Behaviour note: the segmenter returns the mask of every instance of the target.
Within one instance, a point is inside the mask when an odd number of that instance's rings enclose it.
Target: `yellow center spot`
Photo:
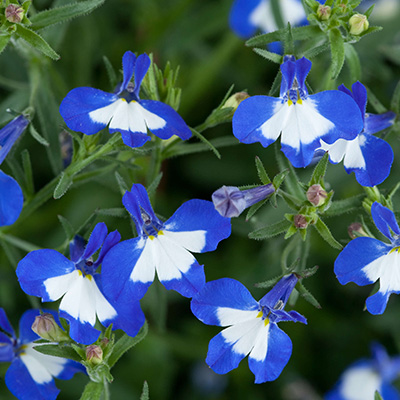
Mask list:
[[[78,270],[79,277],[80,276],[82,276],[83,275],[81,270]]]
[[[164,235],[163,231],[159,230],[161,231],[158,231],[158,235]]]
[[[258,318],[262,318],[263,316],[263,312],[261,311],[259,311],[256,317]],[[266,326],[268,325],[270,320],[268,320],[270,319],[266,317],[264,320],[264,325]]]
[[[289,99],[288,102],[288,106],[294,105],[293,104],[293,103],[291,99]]]
[[[127,102],[125,98],[121,98],[122,101]]]
[[[400,251],[400,247],[396,247],[392,249],[391,249],[389,253],[390,254],[396,251],[399,253]]]
[[[302,105],[302,99],[299,97],[297,101],[297,105],[298,104]]]
[[[152,235],[151,235],[147,237],[151,240],[152,240],[156,237]]]
[[[263,316],[263,312],[261,311],[259,311],[258,315],[257,313],[257,318],[261,318]]]
[[[86,278],[90,281],[93,279],[92,275],[88,274],[87,276],[86,274]]]

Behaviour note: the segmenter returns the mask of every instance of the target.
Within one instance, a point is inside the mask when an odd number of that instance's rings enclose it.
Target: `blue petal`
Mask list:
[[[1,164],[16,141],[24,131],[26,127],[29,123],[28,119],[22,115],[20,115],[11,121],[0,130],[0,164]]]
[[[396,117],[395,113],[391,111],[381,114],[368,114],[370,113],[365,114],[364,127],[364,133],[374,134],[383,130],[393,125]]]
[[[248,38],[255,34],[257,27],[250,23],[249,18],[252,12],[259,4],[262,0],[235,0],[232,6],[229,18],[230,27],[237,35],[244,39]]]
[[[132,132],[119,129],[110,129],[110,133],[119,132],[121,133],[122,139],[124,144],[132,148],[140,147],[144,145],[147,141],[151,140],[151,137],[149,135],[138,132]]]
[[[101,278],[102,276],[102,285],[105,295],[114,302],[122,304],[137,301],[143,297],[152,282],[131,281],[130,276],[143,251],[145,244],[145,240],[141,238],[135,238],[129,240],[123,241],[114,246],[106,255],[103,260]]]
[[[15,332],[9,321],[7,316],[3,308],[0,307],[0,328],[4,331],[9,334],[14,338],[16,338]]]
[[[259,129],[262,125],[274,115],[275,108],[278,104],[282,103],[282,99],[266,96],[253,96],[242,101],[239,105],[232,119],[232,127],[234,136],[241,142],[247,144],[256,142],[260,142],[265,148],[276,140],[264,137]]]
[[[5,383],[12,394],[20,400],[55,400],[60,391],[57,389],[53,380],[47,383],[41,384],[36,383],[21,360],[17,357],[12,363],[8,369],[5,376]]]
[[[203,288],[191,301],[191,309],[194,315],[205,324],[221,326],[220,321],[217,316],[217,312],[220,307],[229,308],[248,311],[257,310],[259,306],[250,293],[239,281],[228,278],[224,278],[215,281],[207,282]]]
[[[0,362],[11,362],[14,358],[14,351],[13,340],[8,336],[1,332],[0,333]]]
[[[68,380],[72,378],[75,374],[80,372],[85,373],[86,373],[86,369],[83,365],[78,362],[73,361],[71,360],[67,360],[67,361],[64,365],[64,367],[61,372],[57,375],[54,376],[58,379],[67,380]]]
[[[123,81],[120,86],[116,94],[119,94],[126,89],[133,75],[136,61],[136,57],[134,53],[130,51],[126,51],[123,56],[122,60],[123,68]]]
[[[288,321],[293,322],[300,322],[306,324],[307,324],[307,322],[306,318],[297,312],[293,310],[289,311],[289,312],[282,310],[271,310],[271,313],[270,320],[275,322],[276,323],[283,321],[288,322]]]
[[[307,76],[311,69],[312,64],[310,60],[309,60],[304,57],[302,57],[302,58],[296,61],[296,75],[299,87],[306,93],[308,93],[307,86],[306,88],[305,81]]]
[[[107,236],[103,244],[98,258],[95,263],[97,266],[101,264],[104,258],[108,251],[120,241],[121,237],[121,236],[117,230],[116,230],[107,235]]]
[[[359,237],[352,240],[342,251],[337,258],[334,264],[334,271],[339,282],[343,285],[349,282],[353,282],[360,286],[367,285],[373,283],[365,274],[362,269],[370,263],[380,257],[388,253],[392,248],[392,247],[376,239],[367,237]]]
[[[297,275],[293,274],[285,276],[278,281],[274,286],[259,302],[261,306],[267,306],[272,309],[276,306],[278,302],[282,302],[280,309],[284,307],[298,281]]]
[[[381,387],[379,391],[383,399],[384,400],[400,400],[400,394],[395,387],[391,385],[388,383],[382,383]]]
[[[280,67],[280,68],[282,75],[282,80],[280,90],[280,97],[282,97],[286,94],[288,90],[292,88],[296,74],[296,62],[295,60],[287,59],[287,61],[283,62]]]
[[[49,296],[43,283],[46,279],[67,274],[75,270],[75,264],[57,251],[50,249],[43,249],[28,253],[19,263],[16,271],[21,287],[27,294],[35,296],[41,297],[43,301],[54,301]]]
[[[384,292],[379,291],[378,292],[371,296],[367,298],[366,303],[366,307],[369,312],[374,315],[378,315],[383,314],[386,308],[389,298],[392,293],[400,293],[400,291],[391,291],[383,293]]]
[[[170,106],[161,102],[152,100],[141,100],[140,105],[144,107],[148,111],[158,116],[167,122],[162,128],[156,129],[149,127],[149,128],[153,134],[162,139],[168,139],[172,136],[175,135],[179,137],[183,140],[189,139],[192,135],[190,128],[187,125],[180,115]]]
[[[72,339],[77,342],[81,344],[88,345],[93,344],[99,337],[101,332],[93,327],[87,322],[83,322],[74,318],[68,313],[60,309],[60,317],[64,318],[68,321],[70,325],[70,329],[69,334]]]
[[[102,245],[107,235],[108,231],[106,226],[105,223],[98,223],[93,230],[90,236],[83,255],[82,256],[82,260],[85,260],[92,256]]]
[[[109,121],[105,122],[95,122],[89,115],[89,113],[96,110],[107,106],[113,103],[119,99],[115,94],[111,94],[100,90],[88,87],[80,87],[71,90],[63,100],[60,106],[60,113],[68,127],[72,130],[81,132],[88,135],[94,134],[105,128]]]
[[[389,175],[394,156],[391,146],[388,143],[381,139],[370,135],[360,134],[360,138],[363,138],[363,143],[360,147],[365,163],[365,168],[345,168],[346,172],[349,173],[354,172],[359,185],[371,187],[382,183]]]
[[[82,256],[85,250],[86,242],[84,238],[78,235],[75,235],[69,246],[70,252],[70,258],[74,263],[78,263]]]
[[[352,84],[352,96],[359,108],[364,119],[365,111],[366,113],[367,99],[367,91],[364,85],[363,85],[358,81]]]
[[[180,279],[164,280],[160,280],[167,290],[174,290],[181,294],[182,296],[190,298],[194,296],[203,288],[205,284],[205,280],[204,267],[196,262],[190,266],[189,270],[184,273],[181,272],[182,276]]]
[[[375,201],[371,207],[371,211],[372,217],[376,226],[388,239],[393,240],[390,230],[397,235],[400,235],[400,229],[397,223],[396,218],[393,212],[389,209],[376,202]]]
[[[259,361],[251,357],[251,352],[248,361],[250,370],[255,374],[255,383],[262,383],[275,380],[279,376],[291,357],[292,349],[292,343],[288,335],[284,332],[275,324],[271,324],[269,331],[268,342],[268,348],[265,360]]]
[[[164,229],[168,231],[177,232],[206,231],[206,239],[204,247],[200,252],[212,251],[216,249],[219,242],[224,239],[230,236],[231,232],[231,223],[229,218],[222,217],[215,209],[213,203],[210,201],[196,199],[192,199],[182,204],[168,220],[164,223]]]
[[[226,342],[224,338],[220,332],[218,335],[211,339],[208,349],[206,360],[207,365],[215,372],[219,374],[224,374],[238,367],[238,366],[241,361],[246,355],[241,353],[238,353],[233,350],[234,343]]]
[[[0,226],[11,225],[17,220],[22,210],[23,206],[23,194],[21,189],[17,181],[0,170]]]
[[[350,90],[343,84],[341,84],[338,88],[338,90],[344,93],[345,93],[350,96],[353,97],[353,95],[351,91],[352,90]]]
[[[143,54],[139,55],[136,61],[135,68],[134,78],[135,86],[134,93],[138,99],[139,97],[140,87],[143,80],[150,66],[151,62],[150,57],[146,54]]]

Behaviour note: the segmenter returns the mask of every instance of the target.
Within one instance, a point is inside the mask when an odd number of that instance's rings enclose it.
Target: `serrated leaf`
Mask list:
[[[65,22],[74,18],[85,15],[91,12],[103,4],[106,0],[88,0],[79,2],[71,3],[64,6],[54,8],[40,12],[30,17],[31,25],[31,29],[37,30],[45,28],[52,25],[60,23]]]
[[[125,192],[129,190],[129,188],[123,177],[117,172],[115,172],[115,176],[122,195],[126,193]]]
[[[286,177],[289,173],[290,172],[289,169],[285,169],[276,175],[273,179],[273,184],[276,190],[279,188],[285,179]]]
[[[332,201],[330,207],[324,213],[324,217],[330,217],[340,215],[351,212],[361,207],[362,201],[365,197],[364,193],[359,195],[355,196],[342,200]]]
[[[42,345],[34,346],[33,348],[37,351],[43,354],[70,359],[78,362],[82,361],[82,360],[75,351],[72,347],[66,345],[50,344],[44,344]]]
[[[194,136],[198,138],[202,142],[215,154],[218,159],[221,159],[221,156],[218,150],[214,147],[212,143],[206,139],[203,135],[194,129],[191,129]]]
[[[258,210],[270,199],[266,199],[264,200],[259,202],[251,206],[248,210],[246,217],[246,221],[247,221],[252,217],[253,217]]]
[[[58,215],[58,218],[62,226],[67,239],[69,240],[73,238],[74,234],[74,229],[72,225],[66,218],[61,215]]]
[[[16,34],[28,43],[34,48],[53,60],[58,60],[60,57],[60,55],[56,53],[46,41],[38,34],[32,30],[20,24],[15,24],[16,28]]]
[[[126,212],[125,208],[110,208],[106,209],[99,209],[94,212],[99,215],[103,215],[107,216],[120,217],[124,218],[128,216],[127,212]]]
[[[352,82],[355,82],[361,80],[362,71],[361,68],[360,60],[357,52],[353,46],[351,44],[345,43],[344,45],[345,55],[345,59],[350,71],[351,79]]]
[[[335,28],[329,31],[329,38],[331,49],[331,57],[332,61],[331,66],[331,78],[335,80],[338,76],[343,66],[345,58],[344,43],[343,38],[339,29]]]
[[[324,240],[330,245],[334,248],[339,249],[337,250],[342,250],[343,246],[338,242],[334,238],[326,224],[319,218],[318,218],[317,222],[313,225]]]
[[[299,280],[296,285],[296,289],[297,289],[301,297],[302,297],[316,308],[320,309],[322,308],[318,301],[315,298],[304,286]]]
[[[86,385],[81,397],[80,396],[80,400],[100,400],[103,392],[104,387],[103,383],[93,382],[95,381],[91,381]]]
[[[150,198],[153,197],[160,183],[164,173],[160,172],[149,185],[147,189],[148,194]]]
[[[312,47],[305,51],[304,50],[303,56],[309,59],[316,57],[318,55],[323,52],[328,50],[330,47],[330,43],[327,41],[325,41],[325,42],[316,46],[312,46]]]
[[[268,94],[269,96],[273,96],[278,92],[281,82],[281,70],[279,69],[276,76],[275,77],[272,85],[270,90]]]
[[[258,175],[261,182],[264,185],[271,183],[271,181],[260,158],[257,155],[255,158],[255,162]]]
[[[60,178],[60,179],[54,191],[53,195],[54,199],[58,199],[62,197],[68,190],[72,184],[73,183],[72,179],[69,175],[64,172],[62,172]]]
[[[268,60],[277,64],[281,64],[282,60],[282,56],[278,54],[268,51],[264,49],[256,48],[254,48],[253,51],[264,58]]]
[[[285,219],[271,225],[258,229],[249,233],[249,238],[257,240],[261,240],[270,238],[278,235],[284,232],[291,226],[291,222]]]
[[[42,145],[47,147],[49,146],[49,142],[39,134],[33,124],[31,123],[29,127],[29,130],[32,137]]]
[[[284,54],[293,54],[295,53],[293,36],[292,32],[292,28],[290,23],[288,22],[285,30],[285,34],[283,40],[284,50]]]
[[[323,181],[326,171],[329,159],[329,155],[328,152],[325,152],[324,156],[323,156],[314,169],[313,173],[310,180],[307,186],[311,186],[315,184],[321,184]]]
[[[5,34],[0,34],[0,55],[6,47],[10,40],[11,36],[12,35]]]
[[[363,32],[358,36],[363,37],[369,34],[378,32],[382,30],[384,28],[380,26],[371,26],[365,31]]]
[[[142,392],[140,399],[141,400],[149,400],[149,389],[147,381],[144,381]]]

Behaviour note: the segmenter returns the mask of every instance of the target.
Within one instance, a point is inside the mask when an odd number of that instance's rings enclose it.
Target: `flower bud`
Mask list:
[[[231,218],[239,216],[245,209],[262,200],[263,200],[272,194],[275,190],[274,186],[271,183],[269,184],[246,190],[240,191],[237,187],[223,186],[212,194],[212,199],[215,209],[224,217]]]
[[[93,364],[93,365],[97,365],[101,363],[103,360],[103,351],[101,347],[97,345],[90,345],[86,347],[86,360]]]
[[[308,222],[305,216],[300,214],[298,214],[294,216],[293,222],[295,227],[299,229],[306,229],[308,225]]]
[[[368,237],[368,235],[364,230],[361,223],[356,222],[351,224],[350,224],[348,228],[348,233],[351,239],[362,236]]]
[[[314,184],[308,188],[306,195],[309,202],[315,206],[318,207],[324,204],[326,200],[327,196],[327,192],[323,189],[321,185],[318,184]]]
[[[246,99],[250,97],[247,92],[237,92],[228,98],[222,108],[233,108],[233,111],[235,111],[241,102]]]
[[[59,342],[64,341],[69,339],[68,335],[64,332],[56,322],[52,314],[48,313],[43,313],[43,314],[36,316],[31,328],[37,335],[44,339],[54,342]]]
[[[8,21],[14,23],[20,23],[24,17],[24,12],[23,8],[15,4],[10,4],[6,7],[5,12],[5,16]]]
[[[331,14],[331,8],[330,6],[322,5],[320,4],[317,11],[317,15],[320,20],[325,21],[329,19]]]
[[[354,14],[349,20],[350,29],[350,33],[353,35],[359,35],[368,29],[369,25],[369,24],[368,20],[366,16],[362,14]]]

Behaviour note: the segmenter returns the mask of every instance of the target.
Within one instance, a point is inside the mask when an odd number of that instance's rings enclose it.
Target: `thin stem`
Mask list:
[[[110,394],[109,385],[106,378],[104,377],[103,381],[104,385],[104,390],[103,392],[104,396],[104,400],[110,400],[111,398]]]

